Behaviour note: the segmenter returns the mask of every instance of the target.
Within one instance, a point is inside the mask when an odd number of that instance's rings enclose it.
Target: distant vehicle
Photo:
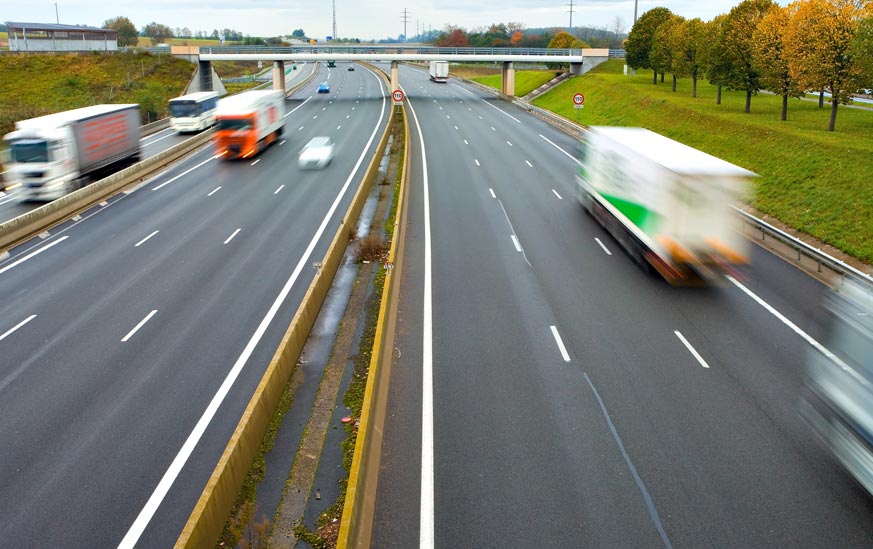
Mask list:
[[[443,83],[447,82],[449,74],[449,63],[446,61],[430,61],[429,72],[431,82]]]
[[[171,99],[169,103],[170,119],[170,127],[180,133],[201,131],[215,124],[215,112],[220,95],[214,91],[205,92],[196,92]]]
[[[745,240],[734,230],[734,216],[729,204],[740,198],[754,173],[645,129],[640,128],[592,127],[583,139],[578,177],[579,200],[597,221],[606,228],[637,262],[646,268],[652,268],[673,285],[688,285],[723,281],[723,274],[738,274],[737,267],[747,263]]]
[[[334,155],[334,145],[330,137],[320,136],[311,139],[299,153],[298,162],[298,166],[302,169],[316,169],[324,167],[330,163]]]
[[[327,67],[330,68],[335,68],[336,64],[335,65],[335,61],[331,60],[330,59],[327,63]]]
[[[349,65],[348,69],[346,70],[351,71],[355,71],[355,69],[354,65]]]
[[[829,317],[826,324],[827,334],[824,342],[827,354],[811,350],[806,372],[806,386],[801,406],[802,415],[815,433],[862,487],[873,496],[873,399],[873,296],[867,288],[846,278],[839,289],[828,295],[825,304]]]
[[[281,90],[251,90],[236,95],[220,99],[216,111],[216,123],[217,127],[214,138],[217,152],[226,159],[248,158],[257,154],[266,148],[282,134],[285,122],[284,114],[285,96]]]
[[[330,90],[329,83],[325,81],[319,84],[317,89],[317,93],[329,93]]]
[[[16,130],[4,136],[4,166],[7,185],[20,184],[18,197],[21,201],[36,200],[44,201],[53,200],[139,160],[141,153],[139,139],[140,110],[137,104],[104,104],[81,108],[16,122]]]

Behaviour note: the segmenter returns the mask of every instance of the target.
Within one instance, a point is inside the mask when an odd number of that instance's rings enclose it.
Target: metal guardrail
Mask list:
[[[775,239],[780,243],[794,250],[797,254],[797,262],[801,261],[804,256],[817,263],[819,273],[824,267],[843,279],[848,278],[864,286],[873,292],[873,277],[820,250],[768,223],[738,208],[734,207],[745,223],[752,226],[762,234],[762,241],[766,240],[767,236]]]

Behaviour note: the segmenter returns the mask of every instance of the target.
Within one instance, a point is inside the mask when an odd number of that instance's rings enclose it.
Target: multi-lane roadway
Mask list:
[[[372,547],[760,547],[764,546],[869,547],[873,541],[872,502],[826,454],[797,414],[803,368],[811,349],[799,332],[823,341],[820,303],[825,287],[754,246],[747,279],[726,279],[720,288],[675,288],[643,272],[580,206],[575,197],[576,143],[571,139],[515,107],[458,82],[431,84],[423,71],[401,69],[412,126],[412,187],[397,331]]]
[[[331,71],[322,68],[314,81],[288,101],[284,137],[257,157],[233,163],[216,158],[208,145],[130,192],[120,195],[53,230],[49,238],[20,245],[0,266],[0,371],[0,509],[0,538],[7,547],[167,547],[173,545],[312,278],[312,264],[321,259],[372,156],[390,109],[384,82],[369,70],[345,71],[345,67]],[[325,170],[298,170],[295,154],[315,135],[332,136],[338,154]],[[315,94],[316,84],[324,79],[331,83],[331,93]],[[173,141],[158,134],[149,143]]]

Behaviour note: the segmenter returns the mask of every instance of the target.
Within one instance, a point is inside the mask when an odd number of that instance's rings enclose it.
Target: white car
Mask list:
[[[311,139],[303,148],[299,153],[298,162],[298,166],[302,169],[316,169],[324,167],[331,162],[334,155],[334,144],[330,137],[320,136]]]

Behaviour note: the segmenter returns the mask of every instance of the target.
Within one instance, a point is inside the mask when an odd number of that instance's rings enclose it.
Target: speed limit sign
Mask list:
[[[392,92],[392,97],[395,104],[401,104],[404,98],[404,94],[402,90],[398,89]]]
[[[576,108],[582,108],[584,104],[584,99],[585,101],[584,95],[581,93],[576,93],[573,97],[573,101],[575,109]]]

